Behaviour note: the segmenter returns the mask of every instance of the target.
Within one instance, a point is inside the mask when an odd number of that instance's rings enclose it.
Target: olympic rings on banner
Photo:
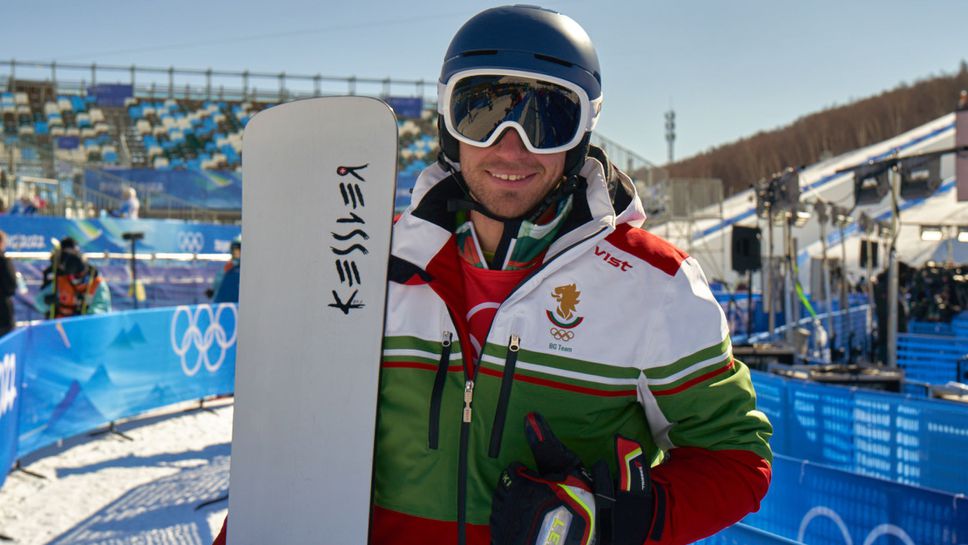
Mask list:
[[[178,247],[183,252],[194,253],[198,253],[202,251],[204,247],[204,237],[202,233],[198,232],[189,231],[178,233]]]
[[[552,327],[549,331],[555,339],[567,342],[573,339],[575,335],[572,331],[564,329],[560,329],[556,327]]]
[[[209,372],[214,373],[220,368],[228,351],[236,343],[238,314],[235,306],[231,304],[220,304],[214,312],[211,305],[198,305],[193,313],[189,306],[178,306],[173,315],[170,327],[171,349],[180,357],[182,368],[187,377],[195,376],[203,364]],[[178,338],[176,333],[179,317],[183,313],[188,318],[188,326]],[[230,333],[222,323],[223,313],[233,315]],[[197,350],[197,355],[191,366],[185,357],[193,347]],[[203,333],[199,325],[200,317],[204,312],[208,317],[208,324]],[[218,359],[213,362],[209,357],[209,352],[215,344],[219,349]]]

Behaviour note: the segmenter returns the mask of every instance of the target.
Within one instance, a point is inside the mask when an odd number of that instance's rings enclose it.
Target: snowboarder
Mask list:
[[[591,39],[573,19],[546,9],[522,5],[489,9],[471,18],[452,39],[443,64],[438,89],[440,159],[420,174],[409,207],[394,225],[377,427],[370,544],[592,544],[688,543],[715,533],[757,509],[771,481],[770,423],[757,408],[748,368],[732,356],[726,319],[695,259],[641,227],[646,218],[632,181],[589,141],[602,107],[602,75]]]

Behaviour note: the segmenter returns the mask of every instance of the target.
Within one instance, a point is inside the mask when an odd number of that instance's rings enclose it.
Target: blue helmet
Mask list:
[[[442,68],[439,82],[443,86],[456,74],[467,70],[498,69],[528,72],[564,80],[580,87],[591,101],[599,101],[602,95],[601,76],[596,50],[584,29],[571,18],[551,10],[529,5],[514,5],[488,9],[472,17],[457,31],[448,48]],[[441,118],[438,123],[441,148],[447,158],[459,162],[459,147],[457,141],[448,133]],[[587,150],[589,133],[569,154],[566,164],[566,172],[580,168]]]

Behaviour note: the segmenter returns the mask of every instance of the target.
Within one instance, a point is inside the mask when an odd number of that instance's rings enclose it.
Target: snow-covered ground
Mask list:
[[[47,477],[42,480],[17,470],[9,475],[0,492],[0,544],[10,537],[16,545],[71,544],[98,545],[209,545],[221,526],[229,502],[223,500],[200,507],[205,502],[227,496],[233,408],[231,399],[206,402],[206,410],[184,410],[198,405],[175,406],[120,424],[116,428],[134,441],[112,434],[74,438],[58,448],[45,449],[43,456],[25,464],[26,469]]]

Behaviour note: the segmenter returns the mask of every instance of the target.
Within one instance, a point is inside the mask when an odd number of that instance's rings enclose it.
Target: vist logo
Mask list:
[[[581,293],[577,288],[576,284],[568,284],[554,288],[551,294],[557,305],[554,311],[546,310],[546,315],[554,326],[549,331],[555,339],[566,342],[574,338],[574,332],[569,331],[581,324],[584,318],[577,315],[577,306],[580,302]]]
[[[16,355],[12,353],[5,355],[0,363],[0,417],[12,409],[17,395],[16,374]]]
[[[608,251],[600,248],[596,245],[595,252],[595,256],[601,257],[604,262],[624,272],[631,269],[632,265],[626,261],[618,258],[613,255]]]

